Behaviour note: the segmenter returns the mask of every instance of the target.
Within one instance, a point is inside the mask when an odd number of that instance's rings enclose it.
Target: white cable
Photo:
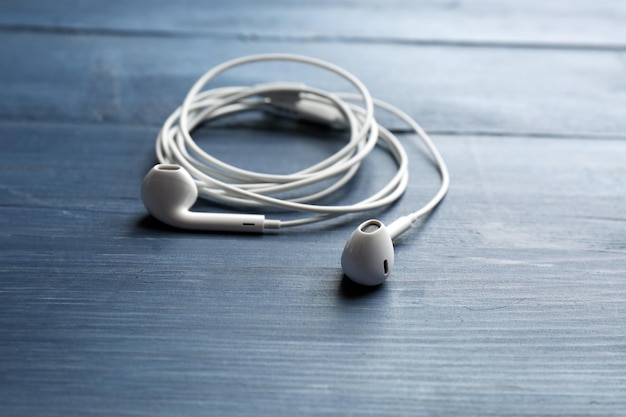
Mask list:
[[[156,150],[159,162],[179,164],[189,171],[196,182],[201,197],[239,206],[272,207],[314,214],[304,218],[279,222],[280,227],[298,226],[325,220],[344,214],[369,211],[393,204],[405,191],[408,184],[408,158],[403,146],[394,134],[379,124],[374,117],[375,105],[397,116],[415,131],[433,157],[441,176],[441,185],[435,196],[422,208],[404,217],[406,225],[392,235],[397,236],[415,220],[431,211],[444,197],[449,187],[449,174],[444,161],[430,138],[413,118],[390,104],[372,98],[366,87],[356,77],[339,67],[317,59],[292,54],[264,54],[243,57],[223,63],[206,72],[191,88],[180,107],[166,120],[157,138]],[[349,142],[336,153],[309,168],[290,174],[283,175],[254,172],[233,166],[217,159],[200,148],[190,135],[199,124],[228,115],[252,110],[265,110],[319,122],[347,127],[350,133]],[[262,61],[290,61],[319,67],[342,77],[351,83],[359,93],[333,93],[301,84],[287,83],[270,83],[247,87],[228,87],[203,90],[214,77],[230,68]],[[377,145],[383,146],[389,151],[398,166],[396,174],[382,189],[364,200],[348,205],[322,205],[314,203],[345,186],[359,169],[361,163]],[[280,197],[279,193],[288,193],[288,197]]]

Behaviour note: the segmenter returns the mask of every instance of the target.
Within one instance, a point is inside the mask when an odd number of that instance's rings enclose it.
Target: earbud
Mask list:
[[[380,220],[368,220],[363,223],[352,233],[345,246],[341,259],[341,264],[345,275],[353,281],[360,284],[368,286],[374,286],[383,283],[387,278],[390,272],[394,262],[394,251],[392,241],[392,235],[386,226]]]
[[[209,213],[191,212],[190,209],[198,197],[198,189],[189,172],[179,165],[171,164],[158,164],[150,170],[144,179],[141,192],[143,202],[147,210],[156,218],[162,222],[178,228],[211,231],[249,232],[262,233],[265,227],[272,228],[279,228],[279,222],[275,220],[266,220],[264,215],[244,214]]]

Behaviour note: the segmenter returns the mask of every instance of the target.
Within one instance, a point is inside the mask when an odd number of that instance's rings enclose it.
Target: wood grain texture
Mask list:
[[[499,47],[526,47],[623,50],[626,46],[626,32],[622,23],[626,17],[626,5],[617,1],[553,0],[549,2],[533,0],[521,3],[513,0],[433,0],[417,2],[406,0],[383,1],[379,0],[352,1],[343,0],[307,2],[278,0],[263,1],[243,0],[232,2],[208,2],[200,0],[170,1],[165,0],[117,1],[96,0],[86,4],[72,0],[61,0],[47,4],[36,0],[23,0],[1,5],[0,29],[48,32],[52,33],[105,34],[116,36],[201,37],[214,37],[223,39],[268,40],[299,43],[308,42],[394,43],[468,45]]]
[[[112,6],[64,1],[49,5],[23,1],[0,5],[0,92],[0,416],[352,415],[357,416],[617,416],[626,411],[626,148],[624,66],[620,20],[623,7],[620,2],[530,2],[394,2],[382,9],[373,2],[315,2],[300,10],[289,2],[267,1],[265,15],[254,2],[202,8],[195,2],[185,2],[186,12],[168,3],[125,2]],[[346,238],[361,218],[262,236],[181,232],[164,226],[147,216],[138,195],[141,178],[154,162],[153,141],[160,125],[199,74],[225,58],[273,50],[315,55],[351,69],[371,87],[373,93],[408,110],[429,129],[449,165],[453,184],[441,207],[396,242],[396,265],[391,279],[378,289],[362,289],[343,279],[338,260]],[[202,129],[196,136],[204,148],[237,165],[276,172],[294,171],[331,153],[345,136],[319,127],[256,118],[240,129],[227,122]],[[401,135],[411,155],[411,185],[400,202],[377,216],[386,222],[426,202],[438,186],[434,168],[408,135]],[[393,164],[384,152],[375,152],[348,188],[332,201],[345,202],[365,197],[392,175]],[[268,76],[302,78],[340,89],[337,81],[314,72],[269,66],[259,73],[238,72],[222,82],[260,82]],[[394,21],[376,34],[350,21],[344,26],[334,19],[348,11],[373,22]],[[423,25],[409,25],[408,11],[445,20],[445,33],[426,18]],[[436,44],[391,42],[383,37],[444,40]],[[367,37],[367,43],[344,42],[342,36]],[[235,24],[237,37],[217,36]],[[552,44],[561,42],[586,45],[576,49]],[[247,33],[263,34],[257,41],[238,36]],[[201,202],[200,210],[224,210]],[[459,38],[467,44],[452,46],[447,40]],[[545,39],[534,30],[546,26]],[[336,16],[324,22],[313,16]]]
[[[89,37],[16,33],[5,36],[0,47],[0,54],[5,57],[0,66],[5,82],[0,119],[17,120],[139,124],[159,125],[179,104],[195,80],[214,65],[241,55],[277,51],[303,54],[322,58],[347,68],[364,81],[374,96],[393,103],[409,112],[431,132],[472,134],[505,135],[623,137],[626,130],[626,68],[622,55],[617,52],[595,52],[427,47],[404,45],[328,45],[324,43],[292,44],[220,40]],[[348,89],[348,85],[331,76],[294,65],[260,65],[224,75],[216,84],[248,85],[273,80],[304,81],[332,91]]]
[[[626,406],[625,293],[624,142],[568,140],[436,137],[455,179],[449,196],[435,215],[398,242],[394,278],[377,291],[363,291],[342,280],[337,258],[355,221],[325,230],[258,237],[174,232],[146,218],[138,194],[139,181],[150,159],[152,129],[5,124],[0,128],[2,139],[20,135],[24,141],[4,141],[2,202],[2,300],[0,318],[2,325],[3,415],[91,415],[103,411],[118,415],[207,415],[296,414],[410,415],[433,412],[454,415],[610,415]],[[383,219],[422,203],[437,181],[426,159],[413,158],[411,190]],[[352,190],[356,198],[373,189],[379,176],[367,166]],[[260,138],[226,131],[243,146]],[[302,154],[319,151],[314,140],[300,143]],[[262,141],[285,143],[268,131]],[[239,154],[242,164],[252,157]],[[50,162],[40,166],[44,154]]]

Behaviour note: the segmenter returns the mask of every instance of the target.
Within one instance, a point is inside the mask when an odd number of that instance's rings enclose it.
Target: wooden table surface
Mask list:
[[[434,0],[430,1],[230,1],[17,1],[0,3],[0,416],[419,416],[506,416],[513,415],[614,416],[626,414],[626,7],[623,1]],[[154,140],[162,122],[177,107],[193,82],[207,69],[230,58],[261,52],[287,52],[314,56],[344,67],[362,79],[373,95],[396,104],[417,119],[434,138],[450,168],[452,188],[440,208],[396,242],[396,267],[389,281],[377,289],[362,289],[343,278],[338,260],[348,235],[367,214],[324,225],[260,236],[183,232],[165,227],[147,215],[138,193],[142,178],[155,161]],[[313,126],[260,118],[243,126],[227,122],[202,128],[198,135],[202,147],[239,166],[273,172],[291,172],[327,155],[341,145],[341,135]],[[401,134],[411,158],[409,191],[398,203],[377,215],[385,222],[423,205],[437,188],[438,175],[411,135]],[[235,71],[216,84],[247,84],[282,79],[299,80],[331,90],[346,87],[336,79],[301,67],[285,66]],[[356,201],[392,175],[393,165],[384,152],[376,152],[337,201]],[[215,209],[205,202],[198,210]]]

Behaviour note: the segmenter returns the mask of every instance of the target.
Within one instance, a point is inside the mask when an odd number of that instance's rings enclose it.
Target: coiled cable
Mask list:
[[[157,158],[162,163],[181,165],[193,176],[201,197],[237,206],[264,208],[271,207],[311,214],[299,219],[278,221],[279,227],[298,226],[326,220],[345,214],[369,211],[390,205],[403,195],[408,185],[408,158],[404,147],[393,133],[379,124],[374,117],[375,106],[390,112],[406,123],[419,136],[430,153],[441,177],[441,185],[434,197],[423,207],[406,216],[408,225],[429,212],[443,199],[449,187],[449,175],[445,162],[430,138],[414,119],[394,106],[373,98],[360,80],[342,68],[321,60],[298,55],[284,54],[263,54],[243,57],[223,63],[213,68],[200,77],[188,92],[182,104],[167,118],[157,138],[156,149]],[[200,124],[228,115],[255,110],[266,110],[285,115],[347,128],[349,135],[348,143],[331,156],[308,168],[289,174],[270,174],[250,171],[225,163],[200,148],[190,135]],[[291,61],[322,68],[342,77],[353,85],[359,93],[333,93],[302,84],[290,83],[268,83],[246,87],[225,87],[205,89],[206,85],[219,74],[232,68],[261,61]],[[386,147],[397,164],[397,171],[387,184],[366,199],[348,205],[326,205],[314,203],[344,187],[356,174],[362,162],[377,145]]]

